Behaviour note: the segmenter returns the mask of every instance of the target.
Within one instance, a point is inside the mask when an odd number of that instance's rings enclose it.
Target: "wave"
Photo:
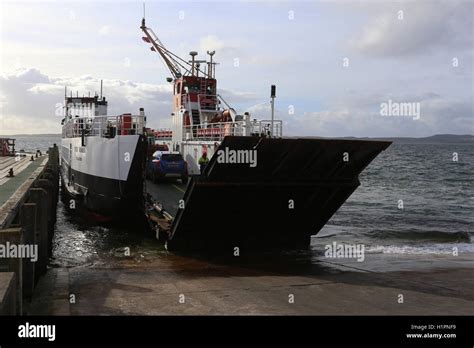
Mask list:
[[[377,233],[376,238],[380,240],[389,239],[416,241],[447,243],[453,242],[462,243],[471,243],[471,233],[464,231],[453,232],[437,231],[404,230],[406,231],[380,231],[380,233]],[[373,233],[370,232],[370,237],[374,238],[375,237]],[[366,235],[369,235],[367,232]]]
[[[460,244],[448,246],[444,244],[435,244],[431,246],[410,246],[388,245],[381,245],[371,246],[367,247],[366,252],[369,253],[396,254],[421,254],[448,255],[453,256],[453,246],[456,246],[458,255],[462,255],[466,256],[474,254],[474,244]]]

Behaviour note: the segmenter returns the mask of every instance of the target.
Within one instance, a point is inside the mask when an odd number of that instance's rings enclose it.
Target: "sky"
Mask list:
[[[270,119],[270,85],[277,85],[276,118],[283,120],[283,134],[290,136],[420,137],[446,133],[474,135],[473,97],[474,82],[473,71],[474,2],[468,1],[239,1],[147,1],[146,6],[146,21],[169,50],[188,60],[189,51],[196,50],[204,60],[206,50],[216,50],[218,91],[240,114],[248,110],[254,119]],[[100,79],[104,84],[104,95],[109,99],[109,114],[136,113],[144,106],[150,128],[171,127],[171,86],[166,80],[170,73],[159,58],[141,39],[140,21],[143,16],[143,1],[0,1],[0,134],[61,133],[59,107],[64,100],[64,87],[85,95],[100,90]],[[382,105],[389,102],[419,105],[418,118],[410,114],[386,116],[381,113]]]

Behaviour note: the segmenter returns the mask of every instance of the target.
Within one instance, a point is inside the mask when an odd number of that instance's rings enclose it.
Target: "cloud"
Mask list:
[[[226,89],[221,89],[217,92],[224,98],[225,101],[230,102],[233,104],[239,104],[250,103],[255,102],[259,100],[259,96],[258,96],[254,93],[245,92],[233,91]]]
[[[1,108],[0,121],[0,134],[10,134],[29,133],[33,134],[48,133],[61,133],[60,121],[62,117],[56,114],[57,107],[64,102],[64,87],[67,86],[68,93],[84,95],[100,93],[100,79],[87,75],[77,77],[63,76],[49,76],[42,73],[37,68],[21,68],[15,72],[0,77],[0,104]],[[140,107],[144,108],[147,115],[148,126],[152,128],[171,128],[172,96],[172,86],[168,84],[141,83],[128,80],[112,79],[103,79],[103,93],[109,101],[108,114],[113,115],[129,112],[137,114]],[[219,92],[230,104],[238,109],[239,104],[253,103],[258,99],[254,94],[229,90],[220,90]]]
[[[430,1],[421,3],[405,2],[383,6],[380,10],[350,43],[355,50],[368,55],[388,57],[395,56],[408,56],[422,53],[428,54],[437,48],[450,49],[460,49],[465,50],[472,49],[472,16],[473,4],[468,2],[453,1],[437,2]]]
[[[98,35],[107,35],[109,34],[111,29],[110,26],[104,25],[102,26],[101,26],[98,33],[100,34]]]
[[[220,59],[224,58],[240,56],[239,55],[238,43],[232,43],[226,42],[220,39],[215,35],[206,35],[208,36],[201,37],[199,41],[199,52],[202,58],[207,51],[216,51],[216,53]]]
[[[295,135],[314,135],[330,137],[335,136],[343,136],[408,137],[412,136],[417,137],[429,136],[435,134],[444,133],[463,134],[474,134],[474,120],[472,103],[469,99],[465,99],[442,96],[436,93],[428,92],[417,95],[403,94],[390,94],[356,95],[340,99],[325,110],[292,115],[281,113],[276,114],[283,119],[286,134]],[[395,102],[406,103],[416,102],[420,104],[420,118],[416,120],[411,117],[400,116],[396,117],[385,117],[380,115],[380,104],[388,101],[389,99]]]
[[[64,91],[64,87],[57,85],[49,83],[38,83],[33,86],[26,91],[29,92],[36,94],[41,94],[46,95],[44,94],[57,95],[61,95],[61,92]]]
[[[437,90],[417,88],[411,91],[398,89],[373,92],[363,89],[327,96],[325,103],[318,111],[308,111],[303,107],[297,107],[296,114],[290,114],[288,108],[281,99],[277,99],[275,118],[283,121],[284,134],[290,136],[426,136],[441,133],[453,133],[457,134],[474,133],[473,105],[469,94],[447,94]],[[0,77],[0,134],[39,133],[60,133],[61,129],[60,122],[62,117],[56,114],[57,107],[63,103],[64,86],[75,95],[77,90],[79,95],[100,92],[100,79],[90,75],[74,77],[64,76],[50,76],[34,68],[22,68],[13,73]],[[137,113],[140,107],[144,107],[148,118],[148,126],[155,128],[166,128],[171,126],[172,96],[171,84],[155,84],[116,79],[103,79],[103,92],[109,101],[109,114],[115,115],[127,112]],[[270,106],[268,100],[262,102],[261,96],[254,93],[222,89],[218,92],[239,112],[250,111],[253,118],[269,120],[270,116]],[[420,102],[421,116],[418,121],[408,117],[381,117],[380,112],[380,104],[389,100],[397,102]]]
[[[75,95],[77,90],[80,95],[93,94],[100,91],[100,79],[87,75],[79,77],[60,77],[48,76],[33,68],[23,68],[14,73],[0,77],[0,102],[1,106],[0,123],[0,134],[37,133],[61,133],[60,121],[62,117],[56,114],[58,104],[64,103],[64,85]],[[128,112],[137,113],[140,107],[144,107],[147,114],[150,127],[164,127],[170,125],[171,101],[171,86],[133,82],[128,80],[110,79],[103,79],[104,94],[109,100],[109,114],[119,114]]]
[[[224,42],[214,35],[207,35],[207,36],[200,38],[200,51],[205,52],[208,50],[212,51],[213,50],[220,50],[224,48],[225,47]]]
[[[15,74],[11,76],[10,77],[18,81],[18,82],[31,83],[48,83],[50,82],[49,77],[41,73],[38,69],[32,68],[29,69],[25,68],[19,68]]]

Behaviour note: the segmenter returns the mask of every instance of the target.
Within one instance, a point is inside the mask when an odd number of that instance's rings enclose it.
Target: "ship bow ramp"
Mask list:
[[[167,245],[169,250],[188,251],[207,249],[234,250],[235,247],[249,249],[283,249],[306,248],[310,242],[310,237],[318,232],[360,184],[358,177],[361,172],[378,154],[389,146],[391,142],[364,140],[329,139],[270,138],[237,137],[225,138],[200,177],[194,177],[189,184],[183,197],[185,209],[179,209],[173,221],[170,237]],[[256,160],[252,163],[232,163],[231,153],[237,154],[237,150],[256,151]]]

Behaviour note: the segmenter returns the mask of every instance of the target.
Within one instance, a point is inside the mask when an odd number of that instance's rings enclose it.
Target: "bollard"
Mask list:
[[[7,176],[10,177],[14,177],[14,173],[13,168],[10,168]]]

